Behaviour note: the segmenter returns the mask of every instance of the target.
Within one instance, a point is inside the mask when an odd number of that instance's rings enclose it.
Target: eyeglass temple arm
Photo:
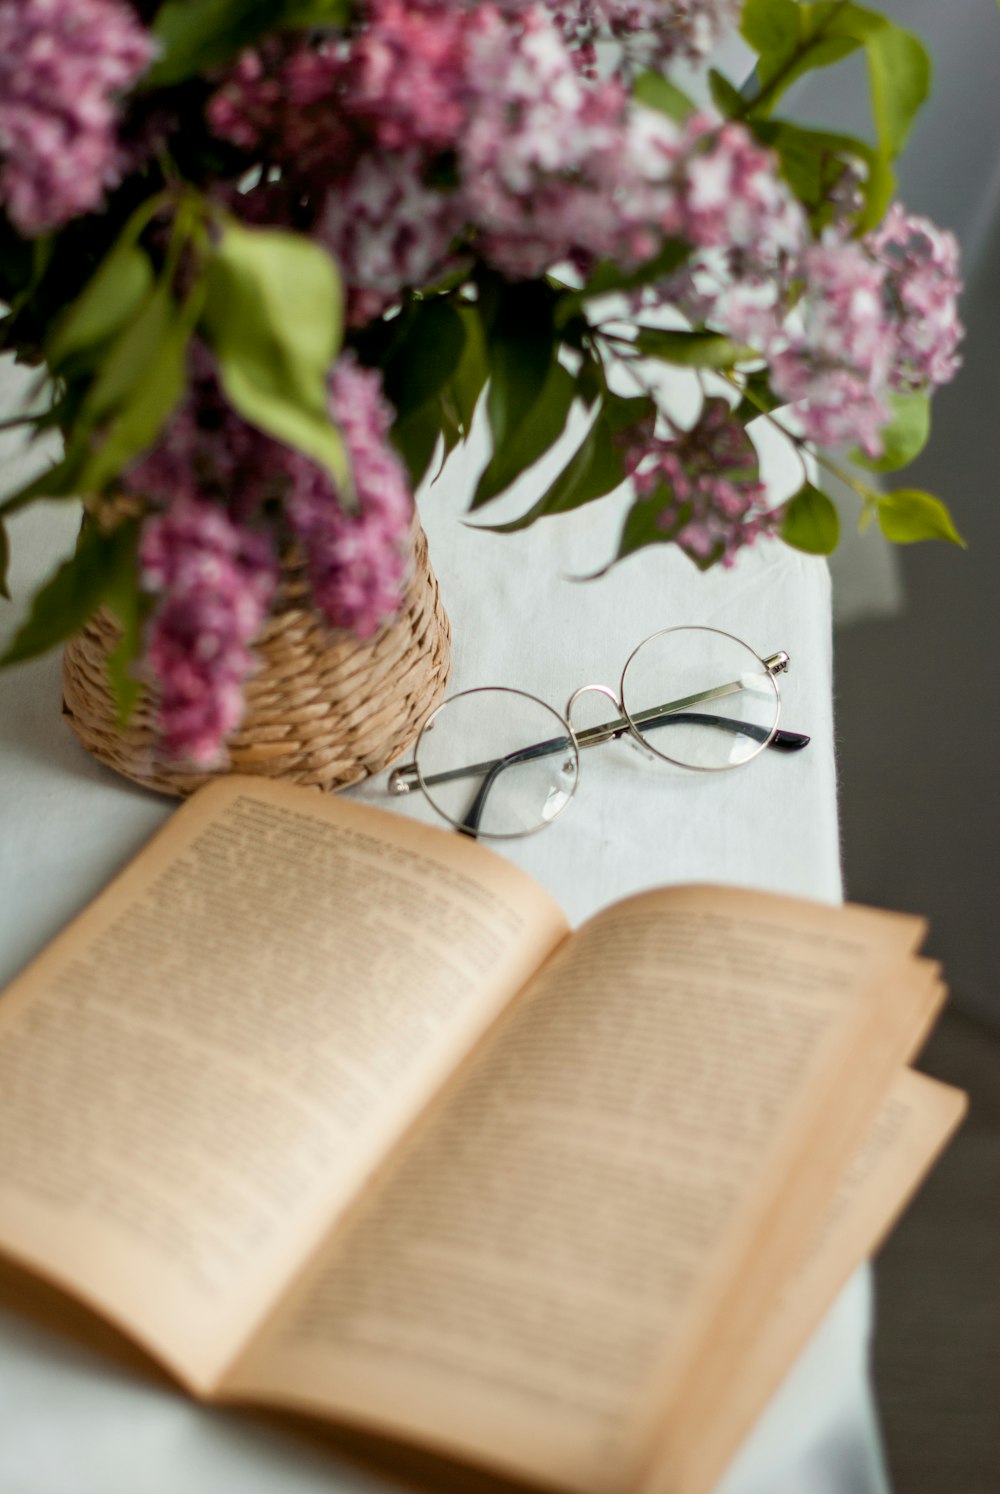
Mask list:
[[[510,767],[563,751],[570,745],[569,738],[564,737],[533,745],[496,760],[491,764],[459,828],[474,836],[478,830],[489,793],[501,772]],[[709,714],[689,712],[677,713],[668,712],[660,715],[645,713],[636,718],[648,729],[680,721],[717,727],[736,735],[747,735],[759,742],[764,742],[770,734],[768,729],[755,724]],[[810,738],[799,733],[777,731],[768,745],[783,751],[798,750],[807,745]],[[618,738],[628,731],[627,723],[616,730],[608,731],[616,722],[602,727],[591,728],[591,740],[583,740],[588,733],[579,733],[577,740],[581,747],[593,746],[610,737]],[[449,774],[436,776],[425,781],[433,784]]]
[[[749,722],[707,713],[694,713],[683,709],[689,705],[726,696],[742,689],[740,681],[733,682],[638,714],[632,719],[637,726],[656,727],[673,723],[696,722],[752,738],[780,751],[797,751],[809,744],[810,736],[781,729],[773,732]],[[488,794],[500,772],[507,767],[565,750],[570,740],[564,737],[533,745],[501,758],[432,775],[424,780],[425,786],[483,774],[484,779],[461,827],[473,836],[477,831]],[[582,748],[620,737],[632,728],[625,717],[576,733],[577,744]],[[389,793],[407,794],[421,778],[414,762],[393,770],[388,781]],[[772,676],[788,671],[789,656],[785,651],[779,651],[763,660],[765,667]]]
[[[530,759],[553,754],[564,749],[569,740],[565,737],[546,741],[503,758],[467,765],[426,777],[424,781],[429,786],[468,777],[491,775],[490,787],[502,768]],[[746,721],[704,713],[664,711],[638,714],[634,719],[644,727],[650,728],[677,723],[694,723],[713,726],[733,734],[747,735],[762,743],[769,734],[767,729]],[[591,747],[623,735],[630,729],[626,720],[620,719],[587,729],[577,734],[577,742],[581,748]],[[406,794],[420,780],[415,764],[411,763],[395,769],[390,775],[388,787],[392,794]],[[797,751],[809,744],[810,736],[782,729],[775,733],[767,747],[782,751]]]
[[[494,761],[490,766],[460,826],[460,830],[473,836],[477,833],[489,793],[502,771],[509,767],[563,751],[571,745],[569,737],[561,737],[520,749]]]

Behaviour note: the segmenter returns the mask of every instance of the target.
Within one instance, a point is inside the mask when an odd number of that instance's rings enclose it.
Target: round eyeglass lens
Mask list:
[[[740,640],[716,629],[680,626],[657,633],[640,645],[629,659],[623,672],[621,692],[625,713],[653,752],[666,760],[695,769],[718,771],[750,760],[766,746],[777,726],[780,706],[777,684],[756,652]]]
[[[505,688],[480,688],[450,697],[427,721],[418,740],[415,757],[420,783],[435,809],[455,827],[493,838],[517,837],[542,829],[565,807],[575,790],[578,774],[578,750],[564,720],[547,704],[522,692]]]

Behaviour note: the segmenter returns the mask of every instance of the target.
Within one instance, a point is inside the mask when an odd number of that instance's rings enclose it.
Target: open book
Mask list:
[[[590,1494],[698,1494],[708,1491],[848,1275],[876,1244],[962,1115],[962,1095],[905,1068],[944,998],[936,966],[916,957],[920,920],[721,887],[675,887],[628,898],[572,932],[548,894],[522,871],[468,839],[369,808],[271,782],[230,777],[182,806],[131,866],[29,967],[0,1000],[0,1251],[113,1321],[199,1397],[286,1407],[375,1431],[543,1488]]]

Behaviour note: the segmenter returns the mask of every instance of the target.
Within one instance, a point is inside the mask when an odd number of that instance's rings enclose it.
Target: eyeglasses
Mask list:
[[[777,677],[788,669],[789,657],[783,650],[762,659],[747,643],[715,628],[684,626],[661,630],[642,641],[625,662],[618,694],[605,685],[584,685],[572,693],[563,716],[536,696],[508,687],[480,687],[451,696],[428,718],[417,740],[413,761],[389,774],[388,792],[400,796],[419,786],[437,813],[463,834],[500,839],[515,838],[542,830],[566,807],[578,787],[580,750],[625,737],[654,759],[705,773],[744,765],[768,747],[790,752],[806,746],[810,737],[778,728],[780,700]],[[576,732],[570,722],[577,701],[590,691],[608,697],[616,713],[615,718]],[[724,715],[703,708],[710,703],[725,700]]]

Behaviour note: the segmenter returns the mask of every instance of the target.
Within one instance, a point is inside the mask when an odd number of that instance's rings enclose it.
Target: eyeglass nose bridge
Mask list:
[[[610,687],[599,684],[587,684],[576,689],[568,700],[564,714],[567,723],[581,746],[589,746],[616,739],[631,732],[632,728],[624,713],[623,706],[618,696]],[[604,696],[611,701],[619,718],[602,726],[578,731],[573,727],[572,715],[574,707],[579,698],[588,693],[597,693]]]

